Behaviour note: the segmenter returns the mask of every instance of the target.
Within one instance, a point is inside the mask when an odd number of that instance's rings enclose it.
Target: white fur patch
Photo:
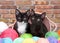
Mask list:
[[[8,29],[8,25],[4,22],[0,22],[0,34],[7,29]]]
[[[24,21],[22,22],[17,22],[18,26],[18,32],[21,33],[25,33],[26,31],[26,29],[27,23],[24,23]]]

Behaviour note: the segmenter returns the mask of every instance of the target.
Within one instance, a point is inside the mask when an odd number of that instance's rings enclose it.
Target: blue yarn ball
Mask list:
[[[24,39],[22,38],[17,38],[12,42],[15,43],[22,43]]]
[[[12,39],[8,38],[3,38],[3,43],[13,43]]]
[[[32,39],[36,41],[40,38],[35,36],[31,38],[34,38]]]

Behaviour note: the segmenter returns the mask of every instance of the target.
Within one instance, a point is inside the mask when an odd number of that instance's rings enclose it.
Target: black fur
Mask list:
[[[18,29],[17,21],[18,22],[22,22],[23,20],[26,24],[27,23],[26,29],[26,33],[31,33],[33,36],[44,37],[45,35],[48,31],[46,27],[43,22],[44,19],[46,14],[45,12],[41,14],[39,14],[35,13],[33,9],[26,11],[25,13],[21,13],[17,8],[16,10],[16,18],[17,22],[15,23],[14,28],[19,35],[20,35],[20,34],[17,29]],[[29,19],[30,20],[32,24],[28,23]],[[25,20],[23,19],[26,18]],[[19,18],[20,18],[20,19],[19,20]]]
[[[28,33],[30,31],[27,31],[28,29],[29,27],[30,29],[28,21],[29,17],[27,15],[27,11],[23,13],[24,12],[20,12],[17,8],[15,11],[16,18],[16,23],[14,24],[14,28],[20,37],[21,32],[20,34],[18,31],[18,23],[17,22],[21,22],[20,23],[24,21],[24,23],[27,23],[26,27],[26,32]]]
[[[30,19],[32,23],[30,26],[30,32],[33,36],[44,37],[45,37],[45,35],[48,31],[46,26],[44,25],[43,21],[45,17],[46,13],[45,12],[41,14],[36,14],[38,13],[33,12],[34,15],[30,16]]]

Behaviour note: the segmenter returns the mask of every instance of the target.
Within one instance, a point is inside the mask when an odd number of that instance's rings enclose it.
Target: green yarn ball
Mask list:
[[[47,32],[45,36],[45,38],[51,37],[55,37],[57,40],[59,36],[58,35],[56,32],[50,31],[52,32]]]
[[[32,38],[32,35],[28,33],[25,33],[20,36],[20,37],[25,39],[28,38]]]

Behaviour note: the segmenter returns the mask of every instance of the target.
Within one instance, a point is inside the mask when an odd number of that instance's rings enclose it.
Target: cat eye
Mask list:
[[[19,16],[18,19],[21,19]]]
[[[40,19],[37,19],[37,21],[40,21]]]
[[[26,18],[23,19],[26,20]]]
[[[33,16],[32,20],[36,19],[34,18]]]

